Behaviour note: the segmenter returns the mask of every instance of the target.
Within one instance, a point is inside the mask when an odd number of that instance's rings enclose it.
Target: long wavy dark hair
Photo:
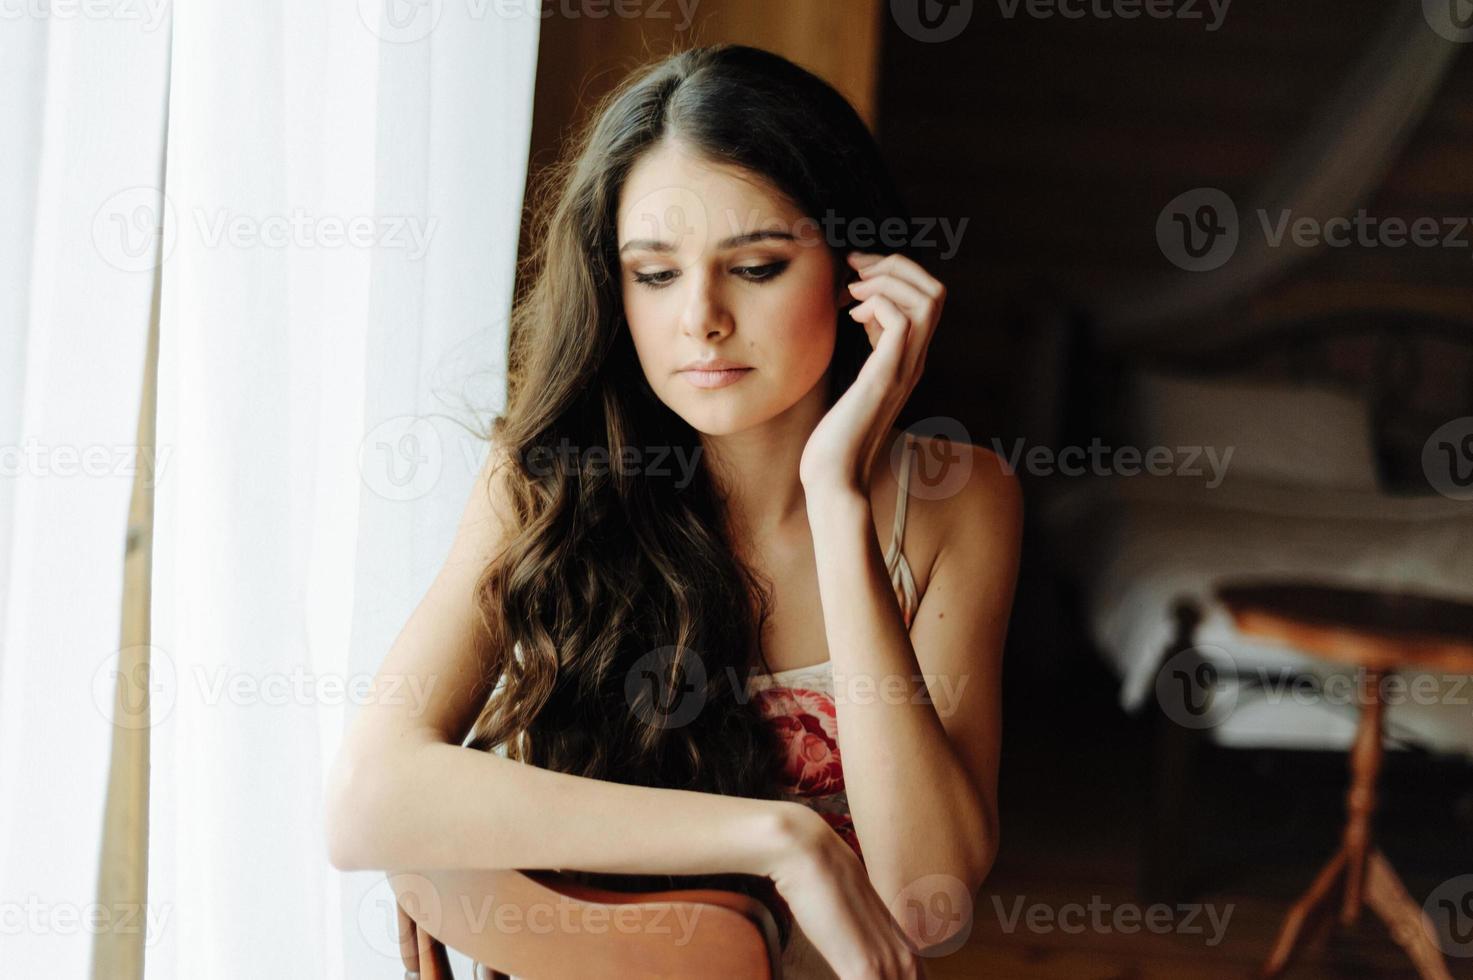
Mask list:
[[[634,74],[603,99],[533,196],[533,234],[512,316],[507,404],[486,435],[502,458],[515,535],[479,579],[476,597],[489,642],[485,668],[496,685],[465,744],[553,770],[625,783],[774,799],[779,746],[744,691],[750,671],[767,668],[760,637],[771,605],[770,584],[739,560],[727,530],[725,498],[703,456],[698,432],[658,399],[643,375],[624,315],[615,226],[621,190],[636,161],[662,141],[674,140],[703,159],[759,175],[811,218],[837,217],[825,239],[842,274],[846,250],[878,251],[868,239],[888,219],[910,220],[871,134],[851,105],[825,81],[778,55],[755,47],[722,44],[679,51]],[[769,881],[748,876],[574,875],[609,888],[727,887],[770,898]],[[828,405],[851,384],[870,349],[864,330],[841,314],[829,376]],[[630,449],[647,465],[663,452],[698,463],[685,486],[650,465],[620,468],[620,453]],[[596,449],[608,465],[586,465]]]

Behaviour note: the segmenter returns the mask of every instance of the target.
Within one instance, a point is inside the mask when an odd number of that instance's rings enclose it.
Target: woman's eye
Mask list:
[[[751,282],[760,283],[773,279],[786,268],[789,263],[785,260],[760,266],[754,266],[740,267],[734,271],[741,273]]]
[[[732,271],[748,282],[761,283],[771,280],[782,273],[790,262],[784,260],[764,265],[736,267]],[[678,273],[672,269],[658,272],[650,273],[634,272],[635,283],[654,289],[665,288]]]
[[[648,286],[652,288],[661,288],[667,285],[671,281],[660,277],[673,276],[675,273],[669,270],[655,273],[634,273],[634,277],[637,283]]]

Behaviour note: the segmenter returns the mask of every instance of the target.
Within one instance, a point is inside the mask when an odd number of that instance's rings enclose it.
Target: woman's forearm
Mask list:
[[[985,872],[984,846],[995,834],[977,788],[972,783],[929,697],[914,696],[925,691],[921,671],[886,574],[867,499],[836,494],[809,497],[825,631],[837,683],[863,678],[868,686],[842,691],[836,702],[838,741],[844,765],[847,797],[875,888],[888,902],[911,882],[933,873],[946,873],[975,890]],[[895,696],[897,684],[905,696]]]
[[[328,836],[334,865],[345,870],[438,869],[554,869],[643,874],[769,873],[774,860],[789,846],[804,815],[799,804],[678,790],[633,786],[551,771],[493,754],[426,738],[416,743],[347,763],[328,799]]]

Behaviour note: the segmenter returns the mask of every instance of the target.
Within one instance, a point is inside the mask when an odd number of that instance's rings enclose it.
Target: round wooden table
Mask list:
[[[1430,980],[1452,980],[1422,907],[1410,897],[1394,869],[1372,841],[1372,818],[1382,757],[1383,677],[1404,668],[1473,675],[1473,605],[1414,593],[1397,593],[1293,582],[1257,581],[1223,585],[1217,592],[1241,633],[1277,642],[1308,654],[1358,668],[1361,709],[1350,757],[1350,786],[1347,796],[1347,820],[1339,848],[1287,915],[1262,973],[1274,977],[1287,966],[1303,927],[1312,915],[1330,902],[1334,886],[1343,879],[1339,913],[1341,925],[1353,926],[1363,905],[1377,913],[1413,962],[1421,976]]]

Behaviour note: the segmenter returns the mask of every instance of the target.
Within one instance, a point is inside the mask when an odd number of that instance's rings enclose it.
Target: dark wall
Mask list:
[[[947,313],[932,348],[926,380],[906,414],[914,418],[940,413],[959,417],[977,442],[1025,433],[1032,386],[1046,384],[1032,349],[1039,306],[1088,300],[1097,288],[1148,278],[1170,269],[1155,241],[1155,222],[1164,205],[1182,191],[1209,185],[1242,196],[1266,173],[1379,31],[1393,5],[1380,0],[1235,0],[1216,32],[1201,20],[1085,18],[1002,16],[1002,2],[977,2],[969,27],[953,40],[923,44],[889,20],[882,45],[878,114],[880,138],[919,215],[969,220],[958,254],[931,269],[951,290]],[[1320,309],[1327,303],[1473,311],[1473,249],[1324,249],[1253,301],[1253,313]],[[1473,58],[1463,55],[1408,149],[1366,209],[1377,217],[1473,216]]]

